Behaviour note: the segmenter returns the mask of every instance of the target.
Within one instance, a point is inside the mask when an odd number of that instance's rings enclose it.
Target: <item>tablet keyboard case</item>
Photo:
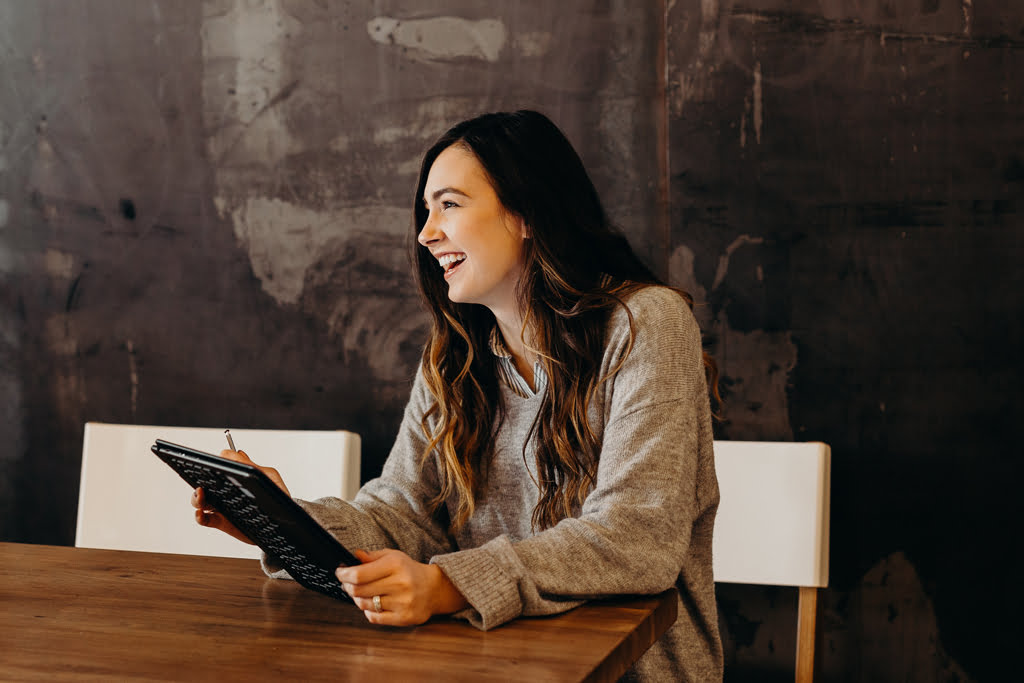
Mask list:
[[[279,561],[296,581],[307,588],[341,599],[352,601],[333,573],[338,566],[358,564],[358,560],[264,474],[256,468],[157,439],[151,450],[193,487],[202,487],[210,503],[265,552]]]

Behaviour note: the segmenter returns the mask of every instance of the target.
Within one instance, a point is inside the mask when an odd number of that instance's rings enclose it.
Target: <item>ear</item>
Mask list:
[[[530,239],[532,236],[532,231],[524,219],[519,215],[507,210],[502,207],[502,223],[506,230],[511,234],[518,234],[521,239]]]
[[[525,220],[521,216],[516,218],[518,228],[521,236],[524,239],[528,239],[532,238],[532,229],[526,224]]]

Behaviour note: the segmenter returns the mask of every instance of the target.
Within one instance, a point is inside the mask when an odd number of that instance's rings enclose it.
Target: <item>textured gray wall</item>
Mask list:
[[[826,615],[826,669],[834,676],[862,680],[1001,680],[1011,675],[996,652],[1009,652],[1018,617],[1005,607],[1021,569],[1020,553],[1004,526],[1020,517],[1018,440],[1011,431],[1021,412],[1024,233],[1024,49],[1024,4],[922,0],[725,1],[677,2],[668,17],[672,278],[708,303],[701,322],[713,338],[729,392],[722,437],[827,441],[833,449],[832,585]],[[768,615],[751,616],[746,590],[724,587],[720,594],[737,654],[769,651],[786,636]]]
[[[1022,408],[1022,190],[1024,186],[1024,6],[955,0],[679,0],[675,2],[422,2],[330,3],[290,0],[0,2],[0,444],[0,540],[71,544],[84,421],[356,430],[364,436],[364,475],[378,472],[396,428],[426,328],[406,265],[410,201],[420,153],[452,122],[484,111],[528,107],[551,114],[578,147],[612,214],[653,268],[693,293],[728,396],[719,438],[823,440],[833,445],[832,587],[826,592],[824,669],[828,680],[999,680],[1017,621],[1003,594],[1022,569],[1016,541],[1002,530],[1019,516],[1018,463],[1010,426]],[[791,679],[795,594],[783,589],[721,585],[719,593],[730,680]]]

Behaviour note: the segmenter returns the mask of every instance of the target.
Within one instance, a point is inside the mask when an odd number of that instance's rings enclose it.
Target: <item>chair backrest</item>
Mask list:
[[[85,425],[75,547],[84,547],[234,557],[259,557],[259,548],[242,543],[221,532],[199,526],[194,520],[188,485],[149,449],[157,438],[216,454],[228,446],[222,429],[109,424],[90,422]],[[358,492],[360,477],[360,437],[348,431],[295,431],[232,429],[233,442],[256,462],[279,470],[293,496],[307,500],[330,495],[350,499]]]
[[[803,443],[714,441],[715,461],[721,496],[714,532],[713,553],[714,574],[716,582],[792,586],[799,588],[795,680],[799,683],[811,683],[820,668],[822,635],[818,591],[828,585],[831,455],[829,446],[819,442]]]
[[[805,443],[714,441],[715,461],[721,496],[714,532],[713,555],[715,578],[717,582],[815,587],[824,587],[828,584],[830,489],[830,447],[820,442]]]

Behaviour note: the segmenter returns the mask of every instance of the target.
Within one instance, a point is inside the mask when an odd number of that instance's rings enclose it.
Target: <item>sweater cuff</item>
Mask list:
[[[292,578],[278,558],[263,552],[260,559],[262,569],[268,577],[276,579],[290,579]]]
[[[287,571],[278,557],[262,552],[260,558],[261,568],[268,577],[276,579],[293,579]],[[292,499],[312,517],[314,508],[306,501],[296,498]],[[319,523],[321,521],[315,520]]]
[[[494,557],[482,547],[436,556],[430,559],[430,563],[438,565],[471,607],[452,616],[466,619],[474,626],[482,630],[488,630],[515,618],[522,613],[523,606],[516,581],[508,574]]]

